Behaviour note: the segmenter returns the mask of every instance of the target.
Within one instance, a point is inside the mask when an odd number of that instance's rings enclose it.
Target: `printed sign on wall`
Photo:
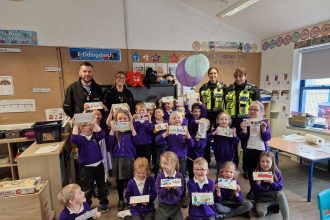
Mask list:
[[[121,56],[120,49],[107,49],[87,48],[69,48],[70,61],[94,61],[113,62],[120,62],[121,60]]]
[[[0,29],[0,44],[13,45],[36,45],[38,44],[37,39],[37,32],[33,31],[21,30],[4,30]]]

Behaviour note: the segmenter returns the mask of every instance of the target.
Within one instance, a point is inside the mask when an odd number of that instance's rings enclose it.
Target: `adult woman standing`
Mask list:
[[[218,69],[215,67],[210,67],[208,71],[208,73],[209,81],[203,85],[202,86],[199,91],[200,97],[201,102],[204,104],[207,110],[207,118],[210,120],[212,128],[212,124],[215,129],[217,127],[216,122],[216,118],[219,113],[224,111],[225,107],[225,102],[224,97],[225,99],[226,86],[224,83],[220,82],[217,80],[218,76]],[[205,159],[210,163],[211,160],[210,155],[210,144],[207,144],[204,155]]]
[[[124,72],[120,71],[115,75],[115,81],[113,86],[105,91],[104,94],[104,103],[109,110],[111,109],[112,104],[126,103],[130,106],[130,111],[133,115],[134,111],[134,98],[131,91],[126,87],[125,82],[126,76]]]
[[[240,67],[235,70],[234,74],[235,82],[227,88],[227,92],[225,97],[226,105],[226,112],[230,114],[232,118],[232,126],[236,128],[238,134],[241,130],[240,125],[244,118],[247,118],[248,116],[249,107],[252,101],[260,100],[260,93],[258,88],[253,84],[247,82],[247,71],[245,67]],[[244,151],[243,153],[243,161],[244,179],[248,176],[245,168],[244,157]],[[238,152],[235,156],[234,162],[238,165]]]

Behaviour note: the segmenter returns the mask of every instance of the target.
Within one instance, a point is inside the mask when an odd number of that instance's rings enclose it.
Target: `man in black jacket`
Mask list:
[[[63,106],[65,112],[68,116],[72,118],[75,113],[82,113],[84,109],[83,107],[85,102],[102,102],[103,98],[101,86],[96,83],[93,79],[93,65],[88,62],[84,62],[80,64],[79,73],[79,80],[71,84],[67,89]]]

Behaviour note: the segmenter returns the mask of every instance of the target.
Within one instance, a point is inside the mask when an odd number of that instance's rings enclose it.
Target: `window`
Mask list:
[[[317,117],[315,122],[317,126],[323,126],[325,121],[323,115],[324,115],[325,107],[329,106],[330,109],[330,78],[324,78],[320,79],[309,79],[301,80],[300,92],[299,105],[299,111],[311,114]]]

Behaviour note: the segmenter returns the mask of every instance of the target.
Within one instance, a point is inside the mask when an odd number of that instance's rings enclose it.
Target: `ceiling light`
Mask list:
[[[218,13],[217,16],[224,18],[224,17],[228,17],[242,10],[255,3],[260,0],[241,0],[236,3],[230,6],[224,10]]]

